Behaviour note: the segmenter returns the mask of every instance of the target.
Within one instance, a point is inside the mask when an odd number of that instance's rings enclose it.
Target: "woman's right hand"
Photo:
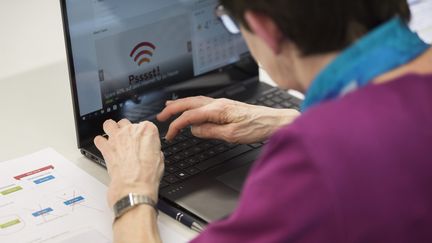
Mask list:
[[[289,124],[301,114],[297,111],[292,109],[277,109],[260,106],[251,105],[227,99],[216,99],[200,96],[176,100],[167,102],[166,107],[156,118],[160,121],[165,121],[174,115],[182,113],[177,119],[172,122],[166,135],[166,139],[170,141],[184,128],[191,126],[192,134],[197,137],[203,138],[223,140],[230,143],[249,144],[265,141],[277,130],[283,126]]]

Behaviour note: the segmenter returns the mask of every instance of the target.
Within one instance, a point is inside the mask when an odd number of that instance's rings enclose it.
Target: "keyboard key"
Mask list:
[[[172,152],[165,150],[167,151],[163,151],[163,153],[165,157],[166,158],[172,155]]]
[[[175,145],[170,147],[169,148],[170,152],[175,153],[179,152],[181,149],[179,146]]]
[[[199,173],[201,171],[195,167],[190,167],[186,169],[186,172],[190,174],[191,175],[195,175]]]
[[[196,164],[200,161],[196,158],[194,157],[190,158],[189,158],[185,161],[188,163],[192,165]]]
[[[196,166],[198,169],[203,171],[220,164],[231,159],[249,151],[253,149],[251,147],[246,145],[242,145],[235,148],[215,157],[198,164]]]
[[[270,100],[267,100],[263,102],[264,105],[270,107],[274,106],[276,104],[274,102]]]
[[[224,145],[231,149],[236,147],[240,145],[237,144],[228,143]]]
[[[213,157],[217,155],[217,152],[213,150],[209,150],[205,152],[205,155],[209,158]]]
[[[209,143],[213,145],[214,146],[216,146],[223,143],[223,141],[217,140],[210,140],[206,142]]]
[[[198,144],[202,142],[203,141],[199,139],[194,137],[195,138],[191,138],[190,141],[192,144]]]
[[[185,158],[181,155],[183,154],[178,153],[180,154],[177,154],[169,158],[175,162],[177,162],[182,160]]]
[[[278,91],[278,96],[284,100],[289,101],[292,99],[293,99],[293,97],[287,93],[282,91],[280,91],[279,93]]]
[[[175,166],[167,166],[165,169],[167,172],[172,174],[173,173],[177,173],[175,172],[180,171],[178,170],[180,169]]]
[[[226,145],[223,144],[218,146],[215,148],[215,151],[219,154],[224,152],[230,149],[231,148]]]
[[[184,141],[188,139],[187,137],[182,135],[180,135],[176,136],[173,140],[173,142],[179,143],[180,142]]]
[[[164,139],[161,139],[161,145],[162,149],[164,149],[168,147],[169,146],[170,146],[169,142]]]
[[[204,150],[200,147],[196,146],[190,149],[191,154],[195,154],[194,155],[202,152]]]
[[[192,138],[193,136],[191,131],[189,127],[188,129],[186,129],[182,132],[182,136],[183,134],[185,137]]]
[[[205,151],[212,147],[214,147],[214,145],[213,145],[208,142],[204,142],[206,143],[202,143],[196,146],[203,151]]]
[[[286,93],[286,92],[281,90],[277,90],[275,93],[275,95],[280,95],[284,93]]]
[[[162,189],[170,185],[165,181],[163,179],[160,183],[160,184],[159,188]]]
[[[170,165],[174,163],[173,162],[172,160],[168,158],[169,159],[165,159],[165,163],[166,165]]]
[[[190,147],[193,145],[191,142],[187,141],[184,141],[177,144],[177,146],[179,146],[182,150]]]
[[[196,157],[200,163],[201,162],[207,160],[209,157],[207,155],[203,154],[198,154]]]
[[[183,161],[176,164],[176,166],[178,166],[180,168],[184,169],[191,166],[192,165],[186,162],[187,161]]]
[[[215,146],[214,144],[210,143],[203,143],[198,146],[204,150],[206,150]]]
[[[263,146],[263,144],[259,143],[254,143],[256,144],[252,144],[248,145],[251,146],[253,148],[259,148]]]
[[[273,101],[276,103],[280,103],[284,100],[282,99],[281,98],[276,96],[277,97],[273,97],[272,100]]]
[[[183,180],[189,178],[190,176],[189,174],[183,171],[178,172],[176,174],[177,178],[180,178],[178,179]]]
[[[269,99],[275,96],[275,94],[273,93],[271,93],[265,96],[267,97],[265,98]]]
[[[185,150],[187,151],[184,151],[181,153],[184,158],[187,158],[195,154],[191,153],[193,152],[189,150]]]
[[[170,184],[173,184],[179,181],[178,177],[175,175],[170,175],[166,177],[164,177],[164,179],[165,181]]]
[[[291,103],[287,101],[285,101],[281,103],[282,106],[286,108],[292,108],[294,105]]]

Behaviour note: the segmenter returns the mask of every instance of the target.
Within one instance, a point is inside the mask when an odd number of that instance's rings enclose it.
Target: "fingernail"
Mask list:
[[[200,134],[202,129],[201,128],[200,126],[192,126],[191,129],[192,134],[196,136]]]

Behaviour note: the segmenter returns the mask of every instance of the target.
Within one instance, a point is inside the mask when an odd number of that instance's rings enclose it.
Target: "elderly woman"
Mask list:
[[[250,143],[270,139],[259,160],[255,164],[244,187],[238,207],[229,218],[211,224],[192,242],[266,242],[365,242],[369,243],[382,242],[432,242],[432,49],[407,27],[410,13],[406,0],[359,0],[355,1],[335,0],[224,0],[217,13],[229,24],[228,18],[237,21],[253,55],[280,87],[307,91],[301,115],[294,120],[292,114],[284,119],[280,114],[269,114],[265,109],[227,100],[219,100],[203,97],[195,97],[169,102],[157,118],[163,121],[176,114],[182,114],[172,124],[166,138],[172,140],[181,129],[191,125],[194,136],[206,138],[216,138],[239,143]],[[105,157],[112,180],[109,190],[108,201],[112,205],[131,192],[142,194],[154,201],[158,200],[158,188],[164,165],[157,128],[149,122],[132,124],[126,120],[115,122],[111,120],[103,124],[109,139],[98,137],[94,141]],[[155,209],[143,203],[129,211],[116,221],[113,226],[115,242],[159,242]]]

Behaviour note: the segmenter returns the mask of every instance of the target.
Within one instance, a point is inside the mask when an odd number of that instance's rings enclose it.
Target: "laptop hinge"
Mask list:
[[[256,85],[259,81],[256,76],[255,78],[248,79],[240,83],[225,89],[224,92],[225,96],[231,97],[235,97],[235,95],[245,92],[250,86]]]
[[[226,96],[231,97],[235,96],[237,94],[242,93],[247,90],[245,85],[238,85],[236,86],[231,88],[227,90],[225,90],[225,94]]]

